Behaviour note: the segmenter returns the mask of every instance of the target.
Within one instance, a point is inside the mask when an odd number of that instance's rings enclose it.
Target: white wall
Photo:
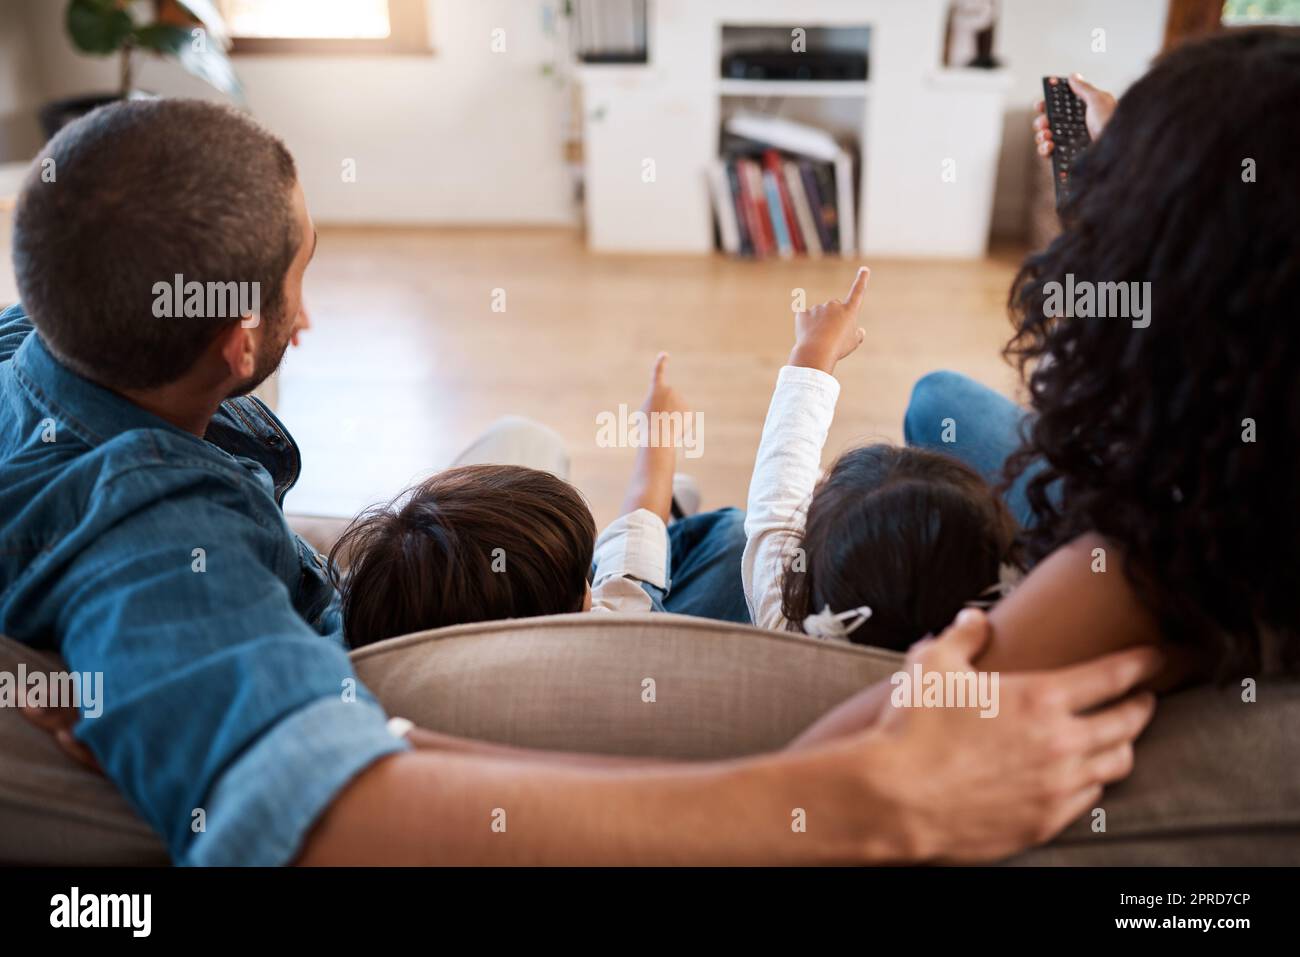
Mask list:
[[[1014,76],[1008,97],[994,214],[994,234],[1019,236],[1026,217],[1027,184],[1031,175],[1031,163],[1039,161],[1033,151],[1031,124],[1034,102],[1041,97],[1041,77],[1052,74],[1082,73],[1089,81],[1118,95],[1144,73],[1162,45],[1168,0],[1001,0],[1001,13],[995,37],[995,54]],[[1093,52],[1094,30],[1104,30],[1105,52]]]
[[[571,188],[562,155],[562,122],[568,94],[541,69],[555,55],[542,23],[546,0],[431,0],[429,17],[435,54],[427,57],[310,57],[242,56],[234,60],[253,114],[284,138],[296,156],[314,216],[321,222],[520,223],[566,223],[574,221]],[[40,67],[44,99],[115,88],[116,62],[76,54],[64,32],[62,0],[25,0],[30,17],[30,42]],[[214,97],[211,90],[169,63],[149,59],[138,73],[138,86],[161,93]],[[505,29],[506,52],[492,53],[489,43],[494,28]],[[357,182],[345,184],[341,173],[344,159],[356,160]]]
[[[314,214],[323,222],[429,222],[567,223],[574,218],[560,135],[568,95],[540,70],[553,54],[542,28],[542,8],[559,0],[429,0],[434,56],[426,58],[242,57],[235,62],[255,114],[286,139],[298,159]],[[1078,71],[1119,93],[1141,74],[1161,44],[1167,0],[1002,0],[995,50],[1015,77],[1006,112],[994,216],[994,233],[1018,235],[1025,219],[1026,186],[1033,158],[1029,121],[1042,74]],[[63,31],[63,0],[0,0],[0,116],[10,100],[29,101],[114,87],[115,63],[76,55]],[[161,92],[209,96],[208,89],[170,64],[149,61],[140,72],[140,85]],[[499,26],[506,29],[507,53],[490,53],[490,30]],[[343,184],[339,171],[344,158],[357,160],[358,183]],[[1106,53],[1091,52],[1093,29],[1106,30]],[[33,94],[33,61],[39,73],[39,97]]]

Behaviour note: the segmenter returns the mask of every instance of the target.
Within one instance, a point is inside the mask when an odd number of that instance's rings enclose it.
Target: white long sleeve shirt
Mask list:
[[[840,390],[837,379],[819,370],[789,366],[780,369],[764,428],[749,490],[745,528],[747,539],[742,562],[742,577],[748,607],[755,626],[783,630],[788,626],[781,612],[782,579],[786,568],[799,556],[796,550],[802,541],[808,503],[821,474],[821,458]]]
[[[653,600],[643,587],[644,583],[664,591],[668,589],[669,553],[669,540],[665,524],[659,516],[647,509],[638,509],[615,520],[597,538],[593,562],[595,569],[592,586],[592,610],[624,613],[653,611]]]

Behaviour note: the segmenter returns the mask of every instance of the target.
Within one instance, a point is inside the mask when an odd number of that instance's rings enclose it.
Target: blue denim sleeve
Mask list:
[[[387,733],[383,711],[370,700],[343,701],[324,697],[281,720],[222,774],[207,800],[206,832],[197,835],[181,863],[217,866],[250,865],[266,866],[289,863],[294,859],[308,829],[348,782],[379,757],[410,747]]]
[[[292,861],[313,823],[352,778],[378,759],[409,747],[387,732],[383,710],[357,679],[342,645],[313,631],[295,611],[285,581],[293,566],[279,567],[279,554],[296,561],[281,516],[249,505],[247,492],[227,482],[173,467],[152,483],[139,475],[100,493],[99,507],[122,518],[81,544],[59,581],[61,651],[71,670],[102,673],[102,706],[96,718],[84,714],[74,733],[95,753],[106,773],[164,839],[176,863],[268,866]],[[184,475],[187,488],[157,486],[175,481]]]

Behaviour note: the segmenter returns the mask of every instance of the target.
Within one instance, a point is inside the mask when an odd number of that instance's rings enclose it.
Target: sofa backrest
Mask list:
[[[897,654],[699,619],[658,615],[614,616],[585,614],[461,626],[392,639],[353,653],[358,675],[392,713],[447,733],[522,746],[693,759],[741,755],[780,748],[823,712],[865,686],[890,676],[902,660]],[[1138,747],[1136,770],[1128,780],[1108,790],[1101,803],[1105,830],[1095,830],[1097,817],[1084,817],[1051,844],[1021,856],[1010,863],[1055,864],[1300,863],[1300,735],[1300,683],[1261,683],[1258,703],[1243,703],[1240,689],[1199,688],[1166,697]],[[7,771],[0,779],[0,861],[43,863],[134,863],[160,860],[163,848],[106,781],[74,765],[12,709],[0,709],[0,751]],[[32,667],[58,667],[16,643],[0,639],[0,671],[14,671],[20,659]]]

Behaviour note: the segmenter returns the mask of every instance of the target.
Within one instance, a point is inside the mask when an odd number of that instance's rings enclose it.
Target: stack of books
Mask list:
[[[730,255],[749,258],[838,255],[852,255],[855,251],[856,216],[853,180],[853,156],[826,131],[777,117],[738,112],[725,123],[722,155],[709,170],[720,248]]]

